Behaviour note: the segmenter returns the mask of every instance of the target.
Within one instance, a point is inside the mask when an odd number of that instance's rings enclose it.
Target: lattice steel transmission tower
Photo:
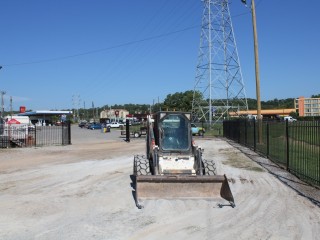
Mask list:
[[[198,61],[196,72],[192,109],[194,120],[198,120],[213,123],[226,117],[228,118],[231,114],[237,114],[239,110],[247,110],[248,108],[244,84],[241,71],[229,8],[228,0],[202,0],[204,4]]]

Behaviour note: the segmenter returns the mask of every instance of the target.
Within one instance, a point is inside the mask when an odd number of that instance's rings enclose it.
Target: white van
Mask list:
[[[14,116],[6,116],[4,119],[5,123],[8,123],[10,120],[14,119],[18,121],[20,125],[21,124],[30,124],[31,122],[30,123],[30,118],[27,116],[18,116],[12,115]]]
[[[294,122],[298,120],[290,116],[286,116],[285,118],[284,116],[284,121],[287,121],[288,119],[288,122]]]

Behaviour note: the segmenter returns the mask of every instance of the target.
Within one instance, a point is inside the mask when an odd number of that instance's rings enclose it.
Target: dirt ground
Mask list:
[[[37,148],[13,149],[0,149],[0,239],[148,239],[316,239],[320,239],[320,207],[291,187],[270,171],[263,160],[255,161],[250,150],[244,154],[237,146],[233,146],[223,139],[199,139],[195,141],[205,149],[204,158],[215,160],[219,174],[226,174],[230,181],[230,187],[235,199],[236,208],[227,207],[219,208],[216,202],[201,200],[168,200],[162,199],[145,201],[145,207],[140,210],[135,206],[131,179],[133,158],[134,154],[144,154],[145,143],[143,139],[134,139],[129,143],[124,142],[117,130],[110,133],[103,133],[72,127],[72,145]],[[314,194],[319,196],[319,190],[313,188]]]

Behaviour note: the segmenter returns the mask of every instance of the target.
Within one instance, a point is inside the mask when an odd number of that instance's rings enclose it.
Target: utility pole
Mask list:
[[[10,115],[12,120],[13,110],[13,106],[12,101],[13,103],[12,96],[10,96]]]
[[[95,121],[95,114],[94,103],[92,100],[92,112],[94,123]]]
[[[72,101],[74,112],[74,121],[79,121],[80,117],[79,109],[81,100],[80,97],[80,95],[72,95]]]
[[[258,143],[262,145],[262,122],[261,107],[260,88],[260,75],[259,66],[258,47],[258,43],[256,18],[255,5],[255,1],[251,0],[252,23],[253,25],[254,45],[255,64],[255,68],[256,88],[257,108],[258,132]],[[240,0],[245,4],[246,4],[246,0]]]
[[[260,88],[260,76],[259,67],[258,48],[258,39],[257,34],[256,19],[255,6],[255,2],[256,1],[252,0],[252,8],[251,6],[252,12],[253,29],[254,35],[254,44],[255,60],[255,64],[256,84],[256,88],[257,104],[257,108],[258,128],[258,136],[259,144],[262,144],[262,124],[261,107]]]
[[[1,119],[3,119],[4,109],[4,95],[7,93],[4,91],[0,91],[1,97],[1,107],[2,105],[1,110]]]
[[[3,91],[0,92],[1,96],[2,103],[1,116],[0,114],[1,121],[3,118],[4,106],[4,102],[3,95],[7,93]],[[2,68],[2,66],[0,66],[0,71]]]
[[[79,122],[80,116],[79,110],[81,101],[80,95],[78,95],[77,108],[77,118]]]
[[[72,95],[72,102],[73,116],[73,120],[75,123],[76,119],[76,114],[75,101],[75,97],[76,96]]]

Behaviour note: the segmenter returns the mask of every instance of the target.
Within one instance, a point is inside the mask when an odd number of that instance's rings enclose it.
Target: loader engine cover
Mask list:
[[[164,174],[190,174],[194,175],[196,174],[194,165],[195,163],[195,158],[192,156],[187,156],[183,157],[177,156],[167,156],[165,157],[159,157],[159,171],[161,175]]]

